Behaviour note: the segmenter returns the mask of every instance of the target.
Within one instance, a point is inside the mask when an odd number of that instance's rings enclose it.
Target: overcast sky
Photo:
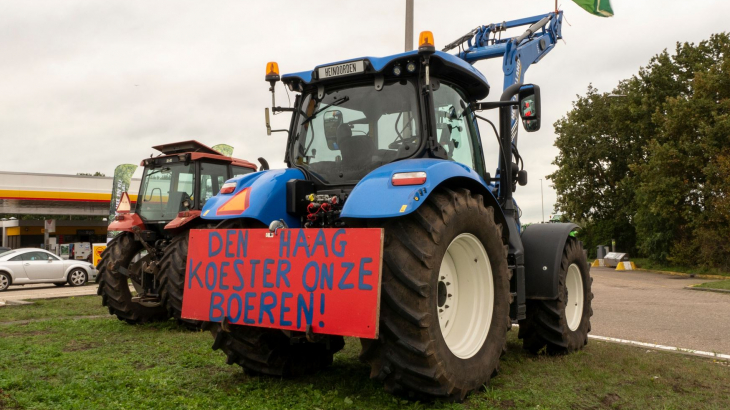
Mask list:
[[[315,65],[362,56],[379,56],[403,52],[405,0],[331,1],[143,1],[3,0],[0,4],[0,170],[56,173],[103,172],[111,176],[117,163],[136,163],[153,152],[151,145],[193,138],[211,146],[223,142],[235,147],[234,156],[254,160],[261,155],[274,167],[282,167],[285,133],[266,137],[263,111],[270,103],[270,95],[263,79],[266,61],[277,61],[283,73],[313,69]],[[555,155],[553,124],[571,108],[571,104],[591,83],[601,91],[610,91],[620,79],[628,78],[664,48],[674,49],[676,42],[697,42],[729,28],[730,2],[717,0],[612,0],[615,18],[593,17],[568,0],[561,1],[565,15],[563,39],[545,59],[528,70],[525,81],[541,85],[543,130],[529,134],[521,131],[520,148],[531,181],[515,195],[523,211],[523,222],[541,221],[540,179],[552,172]],[[432,30],[438,49],[476,26],[549,12],[554,7],[551,0],[498,1],[456,0],[416,0],[415,31]],[[503,78],[499,61],[476,63],[494,86],[488,100],[499,98]],[[495,140],[490,131],[482,127],[490,170],[496,167]],[[545,181],[544,187],[545,219],[552,213],[555,194]],[[284,129],[289,123],[287,114],[274,118],[274,126]],[[283,105],[287,97],[283,87],[278,86],[277,101]]]

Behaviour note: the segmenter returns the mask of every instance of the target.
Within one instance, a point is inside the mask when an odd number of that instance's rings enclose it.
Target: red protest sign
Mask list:
[[[229,323],[301,331],[306,331],[308,324],[314,333],[370,338],[377,338],[378,328],[383,233],[381,229],[285,229],[272,236],[267,229],[243,229],[191,230],[186,271],[182,318],[219,322],[226,316]]]

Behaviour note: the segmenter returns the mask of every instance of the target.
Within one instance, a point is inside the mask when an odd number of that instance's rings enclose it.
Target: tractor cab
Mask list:
[[[397,168],[404,172],[392,172],[392,186],[422,185],[428,176],[412,160],[444,160],[460,164],[472,178],[497,190],[499,186],[512,186],[521,171],[515,163],[507,172],[513,173],[508,181],[491,177],[485,166],[484,154],[478,128],[476,110],[504,108],[505,113],[516,115],[518,104],[524,105],[520,111],[527,131],[539,130],[539,117],[533,114],[539,107],[539,87],[520,86],[502,102],[480,103],[489,93],[490,87],[484,75],[462,58],[434,50],[432,33],[424,32],[421,36],[419,49],[382,58],[365,57],[317,66],[314,70],[279,76],[278,63],[268,62],[266,80],[271,84],[272,98],[276,83],[281,80],[290,90],[299,93],[292,108],[273,107],[274,112],[291,111],[293,115],[290,125],[286,157],[287,164],[303,173],[307,183],[291,184],[288,194],[292,199],[288,213],[309,219],[303,226],[328,226],[340,216],[345,216],[346,202],[354,187],[381,167],[398,162],[405,162]],[[326,217],[327,212],[311,214],[309,205],[296,207],[297,199],[309,197],[314,193],[320,194],[312,206],[318,210],[324,201],[329,203],[330,218]],[[500,141],[500,148],[517,150],[511,140]],[[512,151],[499,152],[502,158],[511,158]],[[272,133],[267,110],[267,130]]]
[[[176,229],[198,217],[206,201],[217,194],[227,179],[255,172],[258,167],[250,162],[225,156],[209,147],[196,141],[185,141],[154,146],[161,154],[144,160],[140,164],[144,169],[134,214],[121,212],[108,229],[122,231],[130,229],[132,225],[139,225],[149,238],[161,239],[166,236],[164,231]]]
[[[417,158],[437,158],[457,161],[484,175],[484,161],[481,153],[478,131],[474,123],[470,103],[485,97],[489,91],[489,85],[483,75],[462,60],[446,53],[420,50],[382,58],[366,57],[316,67],[313,71],[284,75],[281,81],[292,90],[300,92],[291,126],[287,163],[304,171],[316,185],[323,188],[353,186],[369,173],[383,165],[402,160]]]

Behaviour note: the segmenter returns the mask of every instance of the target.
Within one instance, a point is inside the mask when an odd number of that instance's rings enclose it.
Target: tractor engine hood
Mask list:
[[[236,218],[249,218],[257,220],[266,225],[275,220],[283,219],[286,224],[291,227],[297,227],[301,224],[298,219],[286,212],[286,202],[282,199],[286,197],[286,182],[292,179],[305,179],[304,173],[297,169],[278,169],[251,173],[229,180],[225,183],[236,183],[236,187],[233,192],[226,194],[220,193],[207,200],[202,210],[201,217],[206,220],[222,220]]]

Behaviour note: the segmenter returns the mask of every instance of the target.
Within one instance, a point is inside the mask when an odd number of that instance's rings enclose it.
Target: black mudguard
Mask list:
[[[525,263],[525,289],[526,299],[552,300],[558,298],[558,279],[561,261],[564,248],[571,232],[579,228],[576,224],[568,223],[549,223],[545,224],[534,224],[525,229],[521,235],[521,239],[524,247]]]

